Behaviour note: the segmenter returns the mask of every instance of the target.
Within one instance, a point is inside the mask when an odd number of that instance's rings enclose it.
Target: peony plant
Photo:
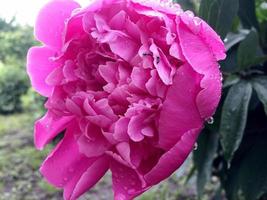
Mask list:
[[[222,82],[218,61],[225,58],[225,48],[220,38],[209,25],[189,11],[184,12],[177,3],[165,0],[95,0],[83,9],[73,0],[52,0],[41,9],[37,18],[35,28],[35,36],[43,45],[39,47],[33,47],[29,50],[27,58],[27,69],[33,88],[47,99],[45,106],[47,114],[35,123],[34,138],[36,148],[41,150],[60,133],[64,132],[64,136],[43,163],[40,170],[45,179],[56,187],[64,189],[64,199],[76,199],[97,183],[109,169],[112,173],[114,200],[125,200],[132,199],[168,177],[180,167],[192,150],[205,122],[211,119],[220,101]]]

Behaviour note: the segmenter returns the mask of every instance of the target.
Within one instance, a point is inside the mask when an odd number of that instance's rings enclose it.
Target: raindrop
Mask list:
[[[69,172],[73,173],[71,172],[74,172],[74,170],[75,169],[71,168],[70,167]]]
[[[228,38],[226,38],[225,37],[224,42],[228,42]]]
[[[207,123],[209,124],[213,124],[214,122],[214,118],[212,117],[210,117],[206,119]]]
[[[66,176],[63,180],[66,182],[67,180],[68,182],[68,178]]]
[[[135,181],[131,181],[131,185],[134,186],[136,184]]]
[[[194,145],[194,150],[197,150],[198,148],[198,144],[196,142]]]
[[[128,193],[131,194],[135,193],[135,189],[132,189],[128,190]]]

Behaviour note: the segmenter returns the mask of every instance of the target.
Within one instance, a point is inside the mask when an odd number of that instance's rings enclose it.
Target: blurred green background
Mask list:
[[[154,188],[139,199],[144,200],[164,199],[173,200],[192,200],[196,199],[211,200],[265,200],[267,191],[267,63],[267,2],[262,0],[177,0],[186,9],[190,9],[207,21],[223,38],[227,49],[227,59],[221,63],[224,80],[223,97],[218,110],[214,118],[214,123],[207,124],[198,142],[198,147],[192,154],[180,170],[167,180]],[[32,46],[38,44],[32,36],[33,28],[27,25],[21,25],[15,18],[9,19],[0,18],[0,200],[31,200],[62,199],[62,193],[47,184],[40,176],[38,169],[42,161],[51,149],[53,144],[41,152],[34,149],[33,142],[33,122],[44,113],[43,106],[45,99],[41,97],[32,90],[26,73],[25,62],[27,50]],[[99,184],[81,199],[112,199],[112,194],[110,177],[108,174]]]

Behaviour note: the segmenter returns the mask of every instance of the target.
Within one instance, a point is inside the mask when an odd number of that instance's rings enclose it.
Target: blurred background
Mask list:
[[[185,10],[190,9],[207,21],[218,33],[223,38],[226,45],[228,57],[221,65],[224,79],[224,86],[223,97],[219,108],[214,118],[207,125],[199,139],[197,147],[182,167],[171,177],[141,197],[142,200],[166,199],[171,200],[193,200],[198,199],[213,200],[265,200],[267,191],[267,87],[267,54],[267,2],[263,0],[177,0]],[[38,44],[33,37],[33,25],[38,11],[47,0],[0,0],[0,7],[0,200],[55,200],[62,199],[62,193],[46,183],[39,174],[38,169],[42,161],[51,149],[53,144],[40,153],[33,147],[33,122],[44,113],[43,106],[45,100],[32,90],[26,73],[25,62],[27,50],[32,46]],[[81,199],[112,200],[111,180],[108,174],[99,184]],[[90,0],[76,0],[86,6]]]

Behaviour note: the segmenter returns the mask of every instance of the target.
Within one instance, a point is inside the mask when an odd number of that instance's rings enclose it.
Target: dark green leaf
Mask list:
[[[185,10],[189,10],[193,11],[195,8],[195,6],[193,2],[189,0],[174,0],[174,2],[176,2],[181,5],[181,7]]]
[[[240,81],[240,77],[238,75],[234,75],[234,74],[229,76],[225,79],[223,87],[225,88],[233,85],[238,83]]]
[[[239,5],[239,0],[202,0],[200,6],[200,10],[199,12],[200,16],[210,24],[222,38],[224,38],[231,28],[234,19],[237,14]]]
[[[244,40],[249,32],[250,31],[244,30],[242,30],[238,33],[231,33],[227,34],[227,36],[225,40],[225,46],[227,51],[232,47],[241,41]]]
[[[257,54],[257,49],[259,45],[259,40],[257,31],[254,29],[253,28],[247,36],[246,39],[241,42],[239,47],[238,50],[238,65],[240,69],[243,69],[248,67],[251,66],[252,63],[255,58],[256,58]]]
[[[252,93],[252,88],[251,84],[244,81],[242,81],[231,87],[223,105],[222,115],[220,127],[221,142],[224,152],[225,159],[230,163],[235,151],[237,150],[241,142],[246,125],[247,120],[248,108],[249,103]]]
[[[267,137],[263,133],[263,137],[259,137],[255,142],[253,146],[248,149],[242,157],[242,159],[235,163],[231,168],[225,185],[227,195],[230,200],[242,199],[243,200],[256,200],[260,198],[263,194],[267,192],[267,175],[266,171],[267,167]]]
[[[253,87],[255,90],[258,96],[258,97],[262,103],[264,107],[265,112],[267,115],[267,76],[261,76],[263,77],[259,77],[252,79],[252,83]]]
[[[194,162],[197,169],[197,186],[198,194],[200,199],[203,194],[205,185],[209,180],[211,175],[212,163],[215,156],[219,141],[219,134],[205,130],[200,136],[198,140],[198,149],[194,152],[193,157],[194,155]]]
[[[227,59],[224,60],[220,62],[221,67],[223,72],[225,72],[230,73],[239,71],[237,60],[237,48],[235,47],[233,48],[231,48],[227,53]]]
[[[257,29],[259,29],[259,26],[256,15],[255,0],[239,0],[239,9],[238,14],[242,23],[242,24],[244,28],[251,29],[253,27]]]

